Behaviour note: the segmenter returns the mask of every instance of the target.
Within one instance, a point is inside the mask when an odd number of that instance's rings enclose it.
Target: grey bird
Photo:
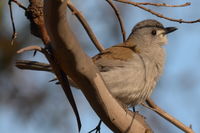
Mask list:
[[[119,102],[124,104],[129,107],[132,107],[145,101],[151,94],[156,85],[159,78],[162,73],[165,60],[165,51],[163,47],[167,42],[167,34],[178,29],[174,27],[164,27],[159,21],[148,19],[150,20],[145,20],[138,23],[133,29],[127,40],[123,43],[119,44],[107,49],[103,52],[97,55],[92,58],[99,70],[107,87],[110,92]]]

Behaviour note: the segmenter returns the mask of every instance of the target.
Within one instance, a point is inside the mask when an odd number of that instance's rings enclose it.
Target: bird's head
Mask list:
[[[167,43],[167,34],[172,32],[178,29],[175,27],[165,27],[159,22],[155,20],[149,19],[147,20],[142,21],[135,25],[128,39],[128,40],[132,41],[137,45],[144,45],[146,46],[159,45],[161,46]]]

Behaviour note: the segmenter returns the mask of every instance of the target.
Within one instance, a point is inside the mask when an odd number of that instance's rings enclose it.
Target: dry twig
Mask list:
[[[36,45],[32,45],[32,46],[25,47],[17,51],[18,54],[28,51],[34,51],[32,50],[39,51],[40,51],[41,53],[42,49],[41,47]]]
[[[22,3],[17,1],[18,0],[10,0],[10,1],[15,3],[16,4],[21,8],[25,10],[27,9]]]
[[[171,5],[164,3],[157,3],[143,2],[137,2],[138,5],[145,5],[158,6],[171,7],[183,7],[191,5],[191,3],[189,2],[183,3],[185,4],[175,5]],[[125,1],[127,0],[123,0]]]
[[[20,69],[26,70],[30,70],[41,71],[53,72],[52,68],[51,68],[50,64],[43,63],[35,61],[23,60],[20,60],[16,61],[16,67]]]
[[[119,22],[122,35],[123,41],[124,43],[126,40],[126,34],[123,21],[121,17],[120,18],[120,14],[117,8],[112,1],[113,0],[106,0],[112,8],[114,11],[116,15]]]
[[[19,7],[25,10],[28,9],[24,6],[22,6],[24,5],[16,0],[9,0],[8,3],[10,12],[10,16],[13,30],[11,41],[11,45],[13,45],[14,41],[17,37],[17,34],[14,21],[12,7],[12,2],[16,3]]]
[[[11,41],[11,45],[13,45],[15,38],[16,40],[17,35],[15,27],[14,19],[13,16],[12,7],[11,3],[12,5],[12,0],[9,0],[8,4],[9,6],[10,13],[10,17],[12,25],[13,31]]]
[[[199,19],[192,21],[188,21],[181,19],[176,19],[168,17],[166,17],[162,14],[156,12],[143,6],[142,6],[136,2],[129,1],[125,0],[113,0],[115,1],[127,4],[130,4],[135,6],[148,12],[158,17],[166,19],[172,21],[182,23],[195,23],[200,22],[200,19]]]

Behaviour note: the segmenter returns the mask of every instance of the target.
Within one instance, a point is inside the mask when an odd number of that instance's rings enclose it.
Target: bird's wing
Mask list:
[[[95,63],[99,70],[99,71],[103,72],[108,71],[112,68],[115,67],[123,67],[124,62],[129,61],[127,60],[133,59],[133,55],[134,51],[133,47],[129,47],[122,45],[118,45],[107,49],[103,52],[97,55],[92,58],[94,63]]]
[[[98,68],[100,72],[106,72],[114,68],[119,67],[123,67],[124,61],[118,60],[103,59],[100,59],[94,62],[95,64]]]

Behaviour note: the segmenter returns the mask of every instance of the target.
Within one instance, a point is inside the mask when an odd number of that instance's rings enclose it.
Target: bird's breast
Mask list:
[[[160,74],[161,68],[162,70],[162,65],[161,65],[147,55],[140,55],[133,53],[131,58],[127,61],[123,61],[120,66],[121,67],[112,67],[109,71],[103,72],[101,72],[101,73],[106,84],[112,95],[122,102],[124,104],[133,106],[142,102],[148,97],[149,97],[152,91],[156,84],[156,82]]]

